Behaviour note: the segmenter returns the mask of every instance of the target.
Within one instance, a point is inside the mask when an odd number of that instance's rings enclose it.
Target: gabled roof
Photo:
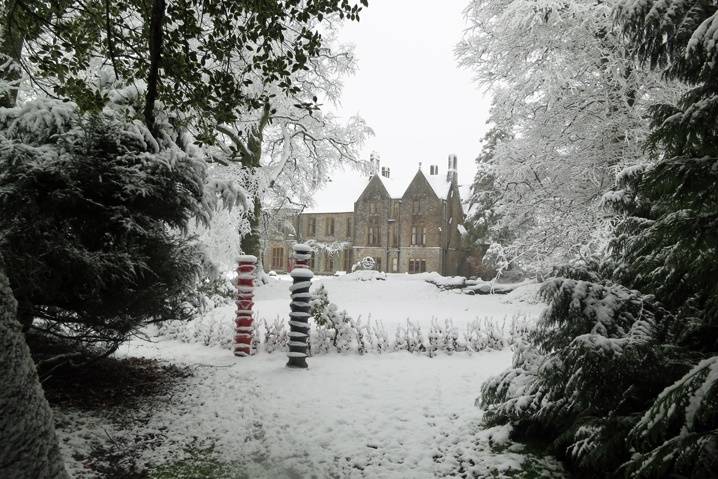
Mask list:
[[[369,178],[358,172],[349,171],[338,173],[323,189],[316,192],[314,198],[314,205],[305,209],[303,213],[327,213],[354,212],[354,204],[361,196],[371,181],[376,177],[380,182],[391,199],[399,199],[403,197],[412,181],[420,174],[424,177],[438,198],[447,200],[452,183],[446,181],[446,173],[437,175],[429,175],[418,169],[411,178],[387,178],[377,174]]]

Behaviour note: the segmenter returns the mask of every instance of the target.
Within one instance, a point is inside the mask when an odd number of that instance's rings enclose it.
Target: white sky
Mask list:
[[[450,153],[458,155],[459,183],[469,182],[474,176],[474,161],[480,150],[480,141],[486,130],[490,99],[472,81],[471,73],[457,66],[454,49],[465,28],[462,12],[469,0],[445,0],[441,2],[409,0],[370,0],[368,9],[363,10],[360,22],[347,23],[338,40],[356,45],[359,69],[356,75],[346,79],[340,114],[344,116],[361,115],[376,134],[365,146],[363,158],[368,159],[370,151],[378,151],[383,165],[390,166],[392,178],[410,178],[422,161],[425,174],[430,164],[439,164],[440,174],[445,175],[447,158]],[[336,172],[333,183],[314,197],[320,208],[350,190],[348,183],[357,181],[357,174]]]

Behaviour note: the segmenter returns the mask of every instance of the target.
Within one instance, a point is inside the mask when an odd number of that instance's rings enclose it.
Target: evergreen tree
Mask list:
[[[637,2],[625,1],[617,14],[631,40],[638,58],[651,68],[663,69],[665,78],[686,83],[691,87],[675,105],[660,104],[653,107],[653,130],[647,145],[657,161],[649,166],[626,171],[619,178],[622,189],[611,196],[613,205],[626,214],[618,229],[613,251],[621,266],[617,275],[625,284],[656,295],[669,307],[679,310],[680,321],[676,333],[681,339],[707,351],[718,351],[718,254],[718,83],[718,47],[714,40],[718,19],[715,1],[657,0]]]
[[[495,154],[497,146],[511,137],[503,128],[495,126],[484,135],[481,152],[475,161],[477,169],[471,188],[471,196],[469,200],[469,217],[467,223],[469,228],[470,238],[476,242],[486,243],[495,242],[506,244],[513,238],[505,228],[497,227],[502,214],[502,197],[500,188],[497,184],[497,178]]]
[[[623,215],[616,228],[609,262],[562,268],[541,290],[549,304],[529,342],[516,352],[513,368],[485,383],[482,398],[488,424],[513,422],[519,435],[540,438],[584,477],[617,477],[645,478],[682,477],[705,478],[718,477],[715,453],[718,448],[718,288],[715,279],[718,274],[718,89],[718,48],[713,40],[718,27],[718,8],[713,1],[662,0],[623,1],[616,12],[635,55],[648,68],[662,70],[667,81],[686,83],[689,89],[676,104],[656,104],[652,109],[652,130],[647,145],[654,162],[626,169],[618,176],[618,188],[606,195],[605,201]]]
[[[74,104],[55,101],[38,100],[0,112],[0,251],[6,259],[7,273],[19,306],[19,318],[26,329],[32,327],[53,335],[85,344],[105,345],[108,352],[147,322],[188,317],[197,280],[204,267],[202,251],[194,240],[183,232],[191,219],[207,217],[204,189],[205,166],[201,159],[171,143],[160,146],[142,122],[127,123],[120,118],[109,116],[81,115]],[[172,137],[170,130],[162,132],[161,138]]]

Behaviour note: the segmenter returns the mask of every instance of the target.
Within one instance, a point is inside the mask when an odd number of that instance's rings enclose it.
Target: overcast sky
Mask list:
[[[360,69],[355,76],[346,79],[340,114],[348,116],[359,113],[376,132],[363,151],[365,159],[372,150],[381,154],[382,164],[390,167],[394,178],[412,176],[421,161],[427,174],[429,164],[438,164],[443,175],[446,171],[447,156],[451,153],[458,155],[459,176],[460,184],[471,180],[474,172],[474,160],[480,150],[480,140],[485,132],[490,100],[472,81],[471,73],[457,66],[454,49],[465,27],[462,12],[469,0],[446,0],[439,2],[408,0],[370,0],[369,8],[362,13],[360,22],[348,23],[341,32],[340,41],[355,44]],[[335,183],[352,182],[350,174],[334,174]],[[317,197],[323,204],[326,199],[320,192]]]

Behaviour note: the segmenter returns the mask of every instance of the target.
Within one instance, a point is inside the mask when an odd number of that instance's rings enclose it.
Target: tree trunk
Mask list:
[[[270,119],[271,111],[269,104],[265,104],[262,114],[257,124],[251,130],[248,135],[247,144],[243,144],[240,138],[230,132],[230,136],[238,147],[241,153],[241,162],[245,167],[250,168],[253,174],[261,167],[263,132]],[[254,210],[249,219],[251,229],[250,233],[241,240],[241,247],[244,254],[257,256],[258,264],[257,275],[261,283],[265,282],[263,276],[264,275],[261,246],[261,225],[262,215],[261,192],[258,192],[253,199],[254,205]],[[227,133],[226,129],[220,131]]]
[[[10,288],[8,280],[0,265],[0,376],[3,382],[0,392],[0,477],[18,479],[62,479],[69,478],[62,460],[54,428],[52,412],[48,403],[44,396],[30,352],[22,334],[20,326],[16,319],[17,304]]]
[[[150,63],[147,82],[147,87],[144,110],[145,123],[147,127],[156,139],[159,137],[156,125],[154,108],[158,95],[159,72],[161,59],[163,36],[163,23],[166,7],[165,0],[154,0],[152,4],[150,23],[150,36],[149,43]]]
[[[24,40],[24,32],[14,20],[15,16],[19,15],[19,11],[18,1],[7,1],[0,12],[2,24],[0,27],[0,83],[10,84],[10,88],[6,89],[0,90],[0,107],[14,107],[16,102],[21,72],[20,62]]]
[[[260,239],[261,235],[260,229],[261,215],[262,208],[261,207],[261,200],[258,195],[253,198],[254,210],[249,217],[251,232],[241,239],[241,246],[242,250],[245,255],[254,255],[259,259],[261,255]]]

